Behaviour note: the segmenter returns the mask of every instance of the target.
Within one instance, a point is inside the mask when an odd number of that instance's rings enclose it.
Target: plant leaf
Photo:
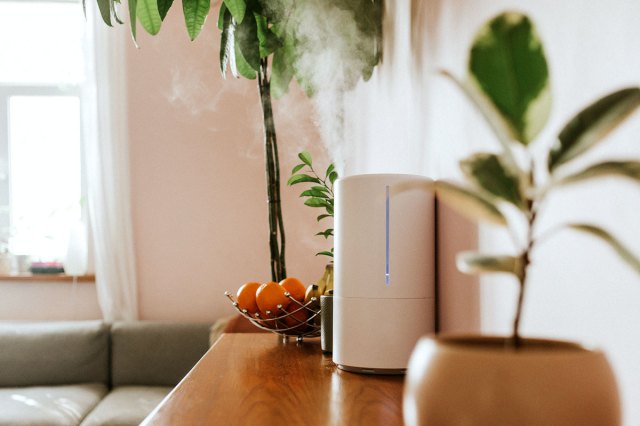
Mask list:
[[[235,38],[236,52],[239,48],[243,58],[252,69],[257,72],[260,67],[260,60],[259,43],[257,29],[257,22],[252,12],[247,11],[247,15],[243,21],[237,25],[235,33]]]
[[[633,180],[637,183],[640,183],[640,161],[607,161],[590,166],[583,170],[575,174],[564,177],[553,183],[555,185],[565,185],[601,177],[614,176],[629,178]]]
[[[316,253],[316,256],[321,255],[332,257],[334,256],[332,252],[328,251],[323,251]]]
[[[309,182],[321,184],[320,180],[314,177],[304,174],[297,174],[292,176],[291,176],[287,182],[287,185],[292,185],[297,184],[303,182]]]
[[[328,217],[332,217],[332,215],[328,214],[322,214],[318,216],[317,219],[318,222],[323,219]]]
[[[333,229],[327,229],[327,230],[320,232],[319,232],[314,235],[319,236],[324,236],[326,240],[327,239],[331,236],[333,236]]]
[[[512,273],[518,278],[522,277],[523,271],[523,263],[520,257],[509,255],[487,255],[475,252],[462,252],[457,254],[456,259],[456,266],[461,272],[469,274],[490,273],[501,272]]]
[[[163,22],[167,14],[173,3],[173,0],[157,0],[158,10],[160,17]]]
[[[260,57],[264,58],[268,56],[281,46],[282,44],[278,38],[271,30],[268,25],[267,19],[266,17],[256,13],[255,16],[257,24],[257,34],[259,43],[259,47]]]
[[[294,75],[295,49],[295,43],[292,37],[284,37],[281,47],[277,48],[274,53],[272,63],[271,87],[273,96],[278,99],[285,95],[288,91],[288,88]]]
[[[235,20],[240,25],[243,21],[246,13],[247,5],[245,0],[224,0],[224,3],[229,10]]]
[[[312,159],[310,153],[306,151],[303,151],[299,153],[298,156],[302,162],[310,167],[312,166]]]
[[[532,22],[526,15],[513,12],[506,12],[497,16],[480,29],[476,35],[470,52],[468,69],[472,77],[510,125],[517,136],[518,141],[526,145],[535,138],[545,125],[549,117],[551,104],[548,69],[543,47]]]
[[[156,0],[137,0],[136,11],[137,16],[144,29],[151,35],[157,35],[160,29],[162,21],[158,10],[158,6]]]
[[[440,74],[447,78],[455,84],[467,98],[482,116],[499,141],[503,148],[505,158],[508,162],[508,166],[515,171],[520,171],[512,154],[510,145],[512,141],[516,140],[517,136],[509,124],[490,100],[476,85],[469,82],[463,82],[459,80],[449,72],[441,70]]]
[[[312,189],[310,189],[303,191],[300,195],[300,197],[306,197],[304,196],[311,197],[324,198],[328,198],[328,196],[326,193]]]
[[[567,123],[560,133],[557,140],[551,149],[548,160],[548,168],[551,173],[559,166],[573,159],[593,147],[619,125],[640,106],[640,87],[630,87],[609,94],[599,99],[581,111]]]
[[[525,201],[520,189],[520,183],[517,177],[512,174],[503,164],[502,160],[498,155],[489,153],[477,153],[459,163],[464,174],[480,188],[491,194],[512,204],[521,209],[525,209],[526,205]]]
[[[233,31],[234,27],[232,24],[232,16],[223,3],[220,10],[219,24],[222,20],[220,50],[219,56],[220,64],[220,69],[224,79],[226,77],[226,70],[231,58],[234,53],[232,48],[233,44]],[[235,65],[233,68],[235,73]]]
[[[598,238],[609,245],[621,258],[624,261],[630,266],[640,275],[640,259],[633,254],[632,252],[606,231],[596,226],[588,224],[569,224],[568,227],[575,230],[589,234]]]
[[[323,192],[327,193],[329,192],[328,188],[327,188],[323,186],[312,186],[311,189],[312,189]]]
[[[480,218],[495,224],[502,225],[507,225],[507,220],[497,207],[493,203],[493,201],[479,193],[476,193],[468,189],[447,181],[436,181],[436,191],[437,197],[463,215],[475,219]]]
[[[338,178],[338,173],[336,171],[332,171],[329,175],[329,179],[332,185]]]
[[[200,32],[203,26],[210,9],[210,0],[182,0],[184,18],[186,27],[191,41],[194,41]]]
[[[105,24],[112,27],[111,16],[112,4],[114,0],[97,0],[97,3],[100,14]]]
[[[329,176],[331,172],[333,172],[335,168],[334,164],[332,162],[328,167],[325,173],[325,176]]]
[[[256,78],[256,70],[248,63],[243,54],[237,42],[237,38],[236,34],[238,30],[238,27],[232,24],[230,31],[230,35],[229,40],[233,45],[233,55],[229,56],[232,72],[235,67],[236,73],[246,78],[251,80]]]
[[[297,173],[300,170],[305,167],[305,164],[298,164],[293,168],[291,173],[292,175]]]
[[[132,38],[137,48],[136,36],[137,38],[137,17],[136,12],[137,4],[137,0],[128,0],[128,6],[130,26],[130,30]]]
[[[328,204],[326,199],[313,197],[308,199],[303,203],[306,205],[312,207],[329,207],[329,204]]]

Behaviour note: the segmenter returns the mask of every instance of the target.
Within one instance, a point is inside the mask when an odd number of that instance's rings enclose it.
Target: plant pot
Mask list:
[[[604,353],[567,342],[544,340],[524,339],[521,348],[513,348],[508,339],[499,337],[450,336],[437,338],[423,337],[416,346],[410,359],[404,391],[403,408],[406,425],[545,425],[592,425],[615,426],[621,423],[620,403],[615,378]]]

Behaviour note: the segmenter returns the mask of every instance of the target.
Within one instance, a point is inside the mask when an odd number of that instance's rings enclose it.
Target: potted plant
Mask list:
[[[289,0],[224,0],[220,2],[217,25],[221,33],[219,54],[221,72],[225,75],[228,68],[234,77],[256,80],[263,114],[263,122],[267,191],[271,280],[277,282],[287,277],[285,261],[285,236],[280,193],[280,164],[273,110],[272,97],[278,98],[287,93],[291,81],[295,79],[308,96],[313,96],[320,84],[333,86],[321,88],[342,91],[352,89],[361,79],[368,80],[381,59],[382,19],[383,4],[381,0],[331,0],[322,2]],[[173,0],[128,0],[129,23],[132,36],[135,42],[138,21],[150,35],[157,35],[168,12],[173,4]],[[203,27],[211,9],[212,0],[182,0],[182,6],[187,34],[192,41],[196,39]],[[118,14],[119,0],[96,0],[100,14],[105,24],[123,23]],[[324,73],[323,79],[317,77]]]
[[[498,140],[496,152],[475,153],[460,163],[466,181],[465,185],[444,181],[437,182],[436,189],[439,198],[463,213],[506,228],[513,241],[516,250],[509,254],[460,253],[457,258],[457,268],[466,273],[510,273],[520,285],[511,337],[454,336],[422,339],[417,345],[410,361],[404,399],[404,413],[407,424],[490,424],[565,425],[570,424],[611,425],[620,424],[620,408],[615,378],[604,354],[573,343],[523,338],[519,332],[532,252],[543,238],[549,238],[557,229],[568,228],[593,236],[613,248],[627,264],[640,273],[640,260],[606,230],[589,223],[568,223],[543,231],[539,226],[538,211],[556,188],[605,176],[615,176],[640,181],[640,162],[631,160],[609,160],[587,166],[576,172],[574,167],[566,167],[599,143],[640,106],[640,87],[630,87],[615,91],[588,105],[564,126],[548,151],[534,149],[536,138],[547,122],[551,104],[549,73],[542,43],[528,17],[520,13],[506,12],[492,19],[479,30],[470,49],[467,80],[463,81],[446,72],[442,73],[458,85],[484,117]]]

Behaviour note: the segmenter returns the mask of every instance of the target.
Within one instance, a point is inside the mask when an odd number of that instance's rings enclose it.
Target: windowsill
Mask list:
[[[70,275],[62,274],[35,274],[28,273],[24,274],[0,274],[0,281],[40,282],[66,282],[73,283],[74,279],[78,282],[88,283],[89,282],[95,282],[95,275],[93,274],[83,275],[75,277]]]

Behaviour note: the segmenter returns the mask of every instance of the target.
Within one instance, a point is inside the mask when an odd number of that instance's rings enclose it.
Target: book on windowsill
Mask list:
[[[30,269],[29,269],[32,274],[60,274],[64,273],[64,268],[62,262],[32,262]]]

